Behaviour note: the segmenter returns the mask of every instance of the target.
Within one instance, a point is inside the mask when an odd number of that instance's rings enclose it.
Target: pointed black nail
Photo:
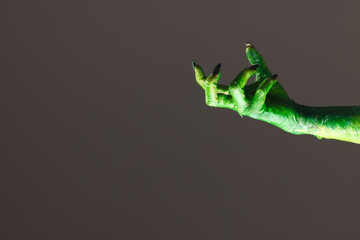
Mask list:
[[[253,45],[249,42],[246,43],[246,48],[251,47],[253,47]]]
[[[196,64],[194,60],[192,60],[192,61],[192,66],[195,70]]]
[[[215,68],[213,72],[213,74],[214,76],[218,74],[220,70],[221,66],[220,62]]]

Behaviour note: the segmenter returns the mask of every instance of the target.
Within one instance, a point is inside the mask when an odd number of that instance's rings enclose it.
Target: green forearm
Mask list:
[[[309,134],[314,135],[320,138],[324,138],[335,139],[357,143],[360,143],[360,106],[344,106],[322,107],[311,107],[298,104],[295,104],[296,111],[298,115],[297,125],[298,127],[294,134]]]
[[[313,135],[320,138],[336,139],[360,144],[360,106],[345,106],[323,107],[311,107],[298,104],[292,101],[290,102],[279,104],[268,104],[266,107],[266,111],[262,112],[248,113],[247,115],[255,119],[267,122],[280,128],[287,132],[298,135],[303,134]]]

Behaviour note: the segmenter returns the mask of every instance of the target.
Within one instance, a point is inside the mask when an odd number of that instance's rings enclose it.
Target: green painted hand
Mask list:
[[[205,90],[205,99],[207,106],[227,108],[237,111],[242,116],[246,116],[273,124],[287,132],[295,134],[310,134],[320,138],[325,138],[342,140],[360,144],[360,106],[354,106],[314,107],[305,106],[297,103],[290,99],[283,87],[277,81],[277,75],[272,75],[267,67],[261,54],[256,50],[252,44],[246,43],[246,53],[250,63],[252,66],[244,69],[238,74],[229,86],[221,85],[217,83],[221,74],[220,70],[221,64],[217,65],[214,70],[209,76],[205,76],[204,72],[201,67],[193,61],[193,66],[195,73],[196,80],[201,87]],[[251,84],[246,85],[249,78],[256,74],[255,82]]]

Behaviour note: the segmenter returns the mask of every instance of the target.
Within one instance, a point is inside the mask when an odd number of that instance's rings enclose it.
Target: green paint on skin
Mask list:
[[[209,76],[205,76],[204,72],[201,67],[193,61],[193,65],[196,80],[201,87],[205,90],[205,101],[207,105],[214,107],[228,108],[238,112],[242,116],[246,116],[269,123],[278,127],[287,132],[298,135],[303,134],[308,134],[313,135],[319,138],[335,139],[360,144],[360,106],[313,107],[301,105],[290,99],[283,87],[277,81],[277,75],[272,75],[261,55],[252,44],[246,43],[246,54],[252,67],[243,69],[228,87],[217,83],[221,75],[220,64],[217,65],[213,72]],[[256,78],[254,83],[246,85],[249,78],[255,74]]]

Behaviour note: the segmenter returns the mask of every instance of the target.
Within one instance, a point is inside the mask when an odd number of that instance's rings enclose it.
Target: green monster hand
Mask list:
[[[277,75],[272,75],[267,67],[261,54],[256,50],[252,44],[246,43],[246,53],[250,63],[252,66],[244,69],[238,74],[229,86],[217,84],[221,74],[220,69],[221,65],[219,63],[210,75],[206,77],[202,68],[193,61],[193,65],[196,80],[201,87],[205,90],[205,101],[208,106],[215,107],[228,108],[236,111],[242,116],[246,116],[273,124],[287,132],[298,135],[301,134],[310,134],[320,138],[336,139],[360,144],[360,106],[309,107],[296,103],[289,98],[285,90],[277,81]],[[255,74],[257,75],[254,83],[246,85],[249,78]]]

